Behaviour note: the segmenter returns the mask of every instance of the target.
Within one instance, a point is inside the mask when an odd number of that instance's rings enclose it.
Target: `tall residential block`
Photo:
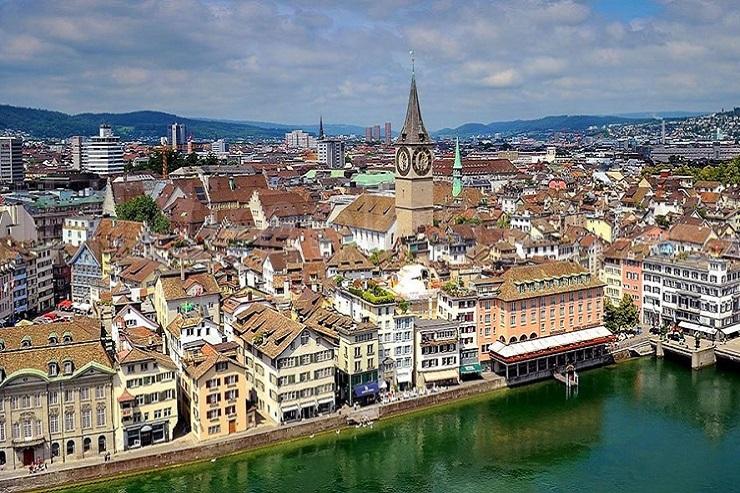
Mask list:
[[[121,173],[124,171],[123,149],[119,141],[119,137],[113,135],[111,127],[106,124],[101,124],[99,131],[99,135],[91,137],[85,148],[84,170],[103,176]]]
[[[0,137],[0,184],[15,184],[22,183],[24,179],[24,171],[22,155],[22,139],[14,137]]]

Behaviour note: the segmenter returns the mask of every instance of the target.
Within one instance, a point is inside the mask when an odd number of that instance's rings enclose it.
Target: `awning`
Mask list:
[[[460,373],[463,374],[481,373],[483,370],[483,366],[479,363],[472,363],[474,364],[470,364],[462,365],[460,368]]]
[[[442,370],[427,372],[423,373],[423,375],[425,382],[433,382],[447,380],[457,380],[459,375],[458,372],[458,368],[453,368],[455,369]]]
[[[334,403],[334,398],[332,397],[328,397],[326,398],[320,399],[316,402],[319,404],[323,404]]]
[[[378,382],[369,382],[365,384],[360,384],[354,387],[354,395],[357,397],[363,397],[369,395],[375,394],[379,392],[379,387]]]
[[[299,408],[297,404],[292,404],[294,405],[283,406],[282,408],[282,412],[284,413],[293,411],[297,411]]]
[[[736,325],[721,329],[721,333],[722,332],[726,335],[730,335],[735,333],[740,332],[740,324]]]
[[[149,425],[144,425],[140,430],[141,433],[145,433],[150,432],[152,431],[152,427]]]
[[[399,371],[397,371],[396,379],[398,383],[411,383],[412,381],[412,373],[410,369],[409,370]]]
[[[693,323],[685,321],[683,321],[678,324],[679,327],[683,329],[697,331],[712,335],[716,334],[717,330],[713,328]]]

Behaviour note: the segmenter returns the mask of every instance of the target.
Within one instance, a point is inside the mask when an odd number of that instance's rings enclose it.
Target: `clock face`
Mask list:
[[[431,152],[427,149],[422,149],[416,153],[414,165],[414,170],[416,174],[422,176],[426,175],[430,171],[432,160]]]
[[[405,176],[409,173],[410,167],[410,157],[407,148],[402,148],[398,151],[397,158],[397,170],[400,175]]]

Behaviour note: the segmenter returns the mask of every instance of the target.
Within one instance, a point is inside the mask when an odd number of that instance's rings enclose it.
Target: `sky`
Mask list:
[[[431,130],[471,122],[488,122],[560,114],[608,114],[678,110],[713,111],[740,105],[740,0],[415,0],[289,1],[166,0],[125,1],[79,0],[0,0],[0,103],[52,109],[70,113],[111,111],[160,110],[184,116],[303,124],[316,122],[321,114],[327,122],[369,125],[391,121],[397,130],[404,117],[411,70],[409,51],[414,49],[416,74],[424,120]]]

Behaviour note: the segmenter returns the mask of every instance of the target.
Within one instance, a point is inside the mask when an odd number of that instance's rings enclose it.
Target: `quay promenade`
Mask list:
[[[31,474],[26,470],[0,471],[0,491],[10,493],[29,491],[43,491],[79,483],[95,482],[118,476],[140,473],[150,470],[173,467],[194,462],[216,459],[223,456],[268,446],[291,440],[311,437],[319,433],[338,432],[359,420],[352,419],[353,413],[371,414],[379,419],[387,418],[432,407],[438,405],[461,400],[507,387],[504,380],[488,373],[484,378],[422,395],[411,396],[354,410],[346,407],[335,413],[283,426],[270,426],[262,425],[243,432],[232,434],[220,439],[197,443],[187,436],[169,443],[116,453],[107,463],[102,456],[66,464],[51,464],[47,471]]]
[[[693,338],[689,338],[684,341],[676,341],[654,337],[650,341],[651,345],[655,350],[656,357],[662,358],[667,355],[677,357],[683,360],[688,360],[692,369],[697,370],[714,365],[720,360],[736,363],[740,363],[740,338],[736,338],[726,342],[719,343],[705,339],[700,339],[698,347]]]

